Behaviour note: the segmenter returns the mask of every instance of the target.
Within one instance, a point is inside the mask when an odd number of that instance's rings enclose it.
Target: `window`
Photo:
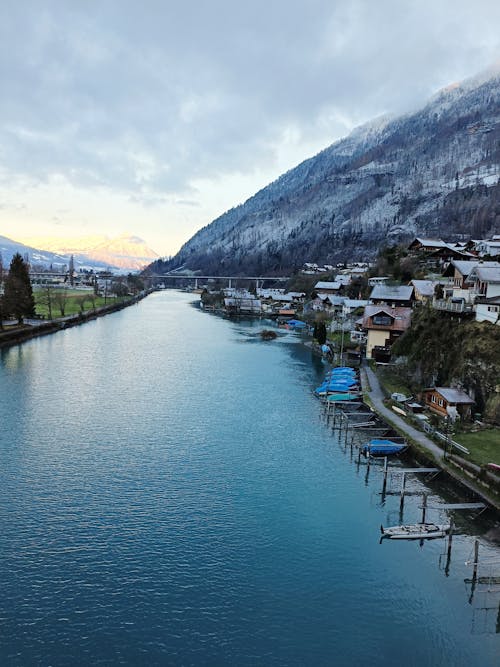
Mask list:
[[[383,326],[390,326],[392,323],[392,319],[390,316],[386,315],[374,315],[372,319],[372,321],[374,325]]]
[[[436,397],[433,393],[431,396],[431,401],[432,403],[436,403]]]
[[[441,407],[443,407],[443,399],[440,398],[438,402],[438,405]]]

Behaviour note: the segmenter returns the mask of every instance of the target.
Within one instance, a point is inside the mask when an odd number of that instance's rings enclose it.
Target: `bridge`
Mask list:
[[[181,280],[194,284],[194,288],[197,289],[199,285],[199,281],[203,282],[212,281],[227,281],[230,289],[233,285],[233,281],[255,281],[257,288],[262,287],[264,282],[267,281],[286,283],[289,279],[288,277],[264,276],[220,276],[210,275],[208,276],[189,274],[166,273],[168,274],[155,274],[147,276],[146,279],[153,280],[156,286],[160,281]]]
[[[290,279],[287,277],[265,276],[224,276],[170,273],[164,274],[152,274],[143,276],[144,281],[155,287],[162,282],[165,284],[172,281],[182,281],[190,285],[194,285],[195,290],[199,287],[199,282],[216,281],[226,281],[230,289],[235,281],[250,281],[255,282],[257,287],[262,287],[264,282],[268,281],[281,283],[285,283]],[[64,273],[58,272],[44,272],[30,271],[30,278],[32,283],[39,283],[54,280],[69,282],[69,276],[68,272]],[[74,277],[78,283],[81,278],[93,279],[95,276],[100,277],[99,272],[96,274],[82,274],[76,273]],[[110,279],[113,277],[111,273],[106,273],[106,278]]]

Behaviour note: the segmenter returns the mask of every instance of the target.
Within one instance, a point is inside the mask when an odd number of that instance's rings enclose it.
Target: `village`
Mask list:
[[[406,248],[398,250],[399,255],[392,264],[386,257],[377,263],[353,263],[332,267],[308,263],[303,266],[300,277],[290,282],[288,287],[234,287],[206,286],[201,293],[202,308],[219,311],[230,317],[249,316],[275,320],[278,326],[303,332],[306,339],[313,336],[318,322],[325,323],[326,339],[313,339],[313,348],[334,366],[366,367],[381,385],[385,405],[392,413],[394,420],[417,429],[443,447],[447,444],[461,462],[457,466],[464,477],[475,478],[485,491],[498,495],[500,491],[500,264],[500,235],[491,239],[465,243],[448,243],[439,239],[416,238]],[[431,372],[418,374],[406,361],[403,335],[408,332],[407,338],[430,326],[438,327],[427,332],[428,343],[417,343],[422,348],[435,346],[440,334],[447,336],[438,355],[463,347],[463,332],[480,339],[487,351],[488,363],[478,350],[469,365],[477,363],[477,369],[460,375],[449,371],[449,382],[443,382],[441,369],[435,367]],[[385,275],[380,274],[383,267],[389,269]]]

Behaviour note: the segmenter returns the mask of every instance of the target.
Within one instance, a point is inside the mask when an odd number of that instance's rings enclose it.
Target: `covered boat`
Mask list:
[[[351,392],[347,393],[332,393],[327,396],[327,400],[331,402],[338,402],[358,400],[360,399],[359,393],[354,393]]]
[[[363,454],[373,456],[386,456],[398,454],[406,449],[407,445],[403,443],[397,443],[388,439],[380,439],[374,438],[360,448]]]
[[[451,528],[450,524],[420,523],[415,524],[395,526],[385,528],[381,525],[382,538],[408,540],[419,539],[417,540],[443,537],[449,534]]]

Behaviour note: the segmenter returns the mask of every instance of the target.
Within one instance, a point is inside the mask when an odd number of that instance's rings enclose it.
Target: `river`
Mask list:
[[[243,665],[497,666],[500,662],[499,594],[477,591],[470,602],[469,568],[475,526],[463,519],[463,534],[454,536],[451,563],[445,564],[446,540],[417,543],[386,541],[379,545],[379,525],[399,523],[399,497],[380,497],[382,479],[379,470],[356,465],[322,418],[320,403],[311,394],[326,369],[304,344],[299,334],[282,332],[277,340],[263,343],[258,336],[262,322],[232,322],[194,308],[192,295],[171,291],[155,293],[136,305],[95,321],[0,352],[0,487],[2,494],[0,509],[0,665]],[[404,519],[410,521],[419,517],[418,496],[407,497]],[[482,540],[481,553],[499,559],[499,551]],[[422,482],[412,477],[407,490],[422,491]],[[434,484],[429,502],[442,502]]]

